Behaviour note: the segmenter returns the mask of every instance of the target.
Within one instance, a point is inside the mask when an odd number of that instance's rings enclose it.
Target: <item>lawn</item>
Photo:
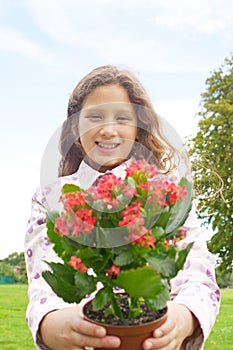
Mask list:
[[[27,302],[27,286],[23,285],[16,285],[0,285],[0,350],[35,350],[30,332],[29,331],[25,319],[25,313]],[[233,349],[233,289],[224,289],[222,292],[222,300],[220,312],[213,329],[207,341],[204,350],[228,350]]]
[[[27,302],[27,285],[7,284],[5,285],[0,285],[0,350],[35,350],[36,348],[33,343],[32,339],[31,334],[27,326],[25,319],[25,313]]]
[[[221,303],[220,312],[218,316],[214,326],[209,337],[206,342],[204,349],[207,350],[228,350],[233,349],[233,289],[223,289],[221,292]]]

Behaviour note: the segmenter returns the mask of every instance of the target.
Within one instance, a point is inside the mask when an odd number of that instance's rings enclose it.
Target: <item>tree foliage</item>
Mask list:
[[[12,266],[9,265],[4,262],[0,262],[0,275],[5,276],[12,276],[16,275],[14,274],[14,270]]]
[[[15,276],[15,278],[16,282],[21,283],[27,283],[26,265],[24,255],[23,251],[22,253],[15,252],[10,254],[7,258],[0,260],[0,273],[1,275],[10,276]],[[15,270],[16,266],[20,268],[20,274],[18,275],[15,274]]]
[[[200,96],[202,97],[198,114],[199,119],[197,135],[191,140],[189,147],[189,152],[193,161],[194,184],[197,198],[199,215],[204,218],[204,222],[211,225],[215,233],[209,243],[209,249],[218,256],[219,270],[226,272],[232,272],[233,268],[233,214],[232,210],[233,200],[233,185],[232,181],[233,161],[233,52],[215,72],[206,80],[206,91]]]

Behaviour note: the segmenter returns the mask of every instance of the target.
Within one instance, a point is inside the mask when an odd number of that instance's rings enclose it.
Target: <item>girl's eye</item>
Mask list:
[[[126,122],[130,120],[130,118],[128,116],[122,115],[123,116],[119,116],[115,119],[117,119],[117,121],[122,122]]]
[[[101,115],[93,114],[95,115],[91,115],[87,116],[87,120],[88,119],[92,121],[97,121],[102,120],[102,116]]]

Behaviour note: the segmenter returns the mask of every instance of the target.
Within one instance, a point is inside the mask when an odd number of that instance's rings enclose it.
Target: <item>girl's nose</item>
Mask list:
[[[102,136],[109,137],[115,137],[117,135],[116,124],[117,123],[107,123],[109,124],[105,124],[101,127],[100,131],[100,135]]]

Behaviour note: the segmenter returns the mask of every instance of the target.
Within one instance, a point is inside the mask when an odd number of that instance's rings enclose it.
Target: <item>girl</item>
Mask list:
[[[74,90],[70,98],[68,106],[68,117],[63,126],[60,141],[61,159],[59,169],[60,182],[68,182],[77,184],[84,188],[88,188],[102,174],[109,170],[117,176],[124,176],[124,172],[131,159],[145,159],[149,162],[155,162],[162,171],[168,173],[175,170],[175,150],[161,133],[159,125],[159,120],[147,95],[140,83],[133,74],[127,71],[121,71],[113,66],[103,66],[94,70],[81,80]],[[47,192],[39,191],[33,196],[32,213],[25,239],[25,252],[29,284],[29,303],[27,311],[27,321],[33,335],[34,340],[39,349],[51,349],[55,350],[82,349],[89,347],[104,347],[113,349],[119,347],[120,340],[116,337],[106,335],[104,327],[96,326],[84,320],[81,311],[81,305],[67,304],[55,295],[41,276],[41,272],[48,267],[44,265],[43,260],[54,261],[58,260],[47,238],[45,222],[48,209]],[[205,340],[208,336],[213,325],[219,308],[219,289],[216,283],[214,273],[214,259],[207,249],[205,241],[205,235],[200,228],[192,211],[186,223],[188,230],[185,242],[195,241],[184,268],[171,282],[171,300],[168,304],[168,317],[166,322],[154,332],[153,336],[143,342],[143,349],[160,349],[164,350],[193,349],[201,349]]]

